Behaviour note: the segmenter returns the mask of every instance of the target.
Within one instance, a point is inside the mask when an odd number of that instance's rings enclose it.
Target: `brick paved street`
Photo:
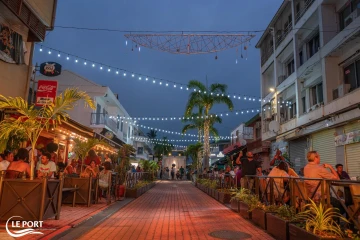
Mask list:
[[[162,181],[149,191],[113,215],[94,229],[85,234],[81,239],[121,239],[125,240],[130,239],[216,239],[208,235],[209,233],[220,230],[228,230],[245,232],[253,237],[248,239],[272,239],[268,234],[215,200],[199,190],[189,182],[171,181]]]

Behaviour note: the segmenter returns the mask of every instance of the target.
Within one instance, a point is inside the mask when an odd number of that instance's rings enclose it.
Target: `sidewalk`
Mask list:
[[[74,207],[67,205],[63,205],[61,209],[60,219],[58,220],[52,219],[44,220],[43,227],[41,231],[44,235],[28,235],[24,237],[16,239],[48,239],[64,231],[77,225],[93,216],[107,208],[109,205],[106,204],[106,199],[101,199],[98,204],[94,204],[88,207],[81,205],[77,205]],[[0,239],[15,239],[9,236],[6,231],[5,227],[5,223],[0,223]]]
[[[222,234],[224,240],[226,234],[234,234],[230,231],[235,231],[237,240],[241,236],[245,236],[240,239],[256,239],[260,240],[273,239],[265,232],[240,216],[225,206],[194,187],[190,182],[184,181],[162,181],[149,191],[139,198],[133,201],[100,224],[83,235],[81,239],[121,239],[125,240],[140,239],[213,239],[219,239],[211,236],[219,236]]]

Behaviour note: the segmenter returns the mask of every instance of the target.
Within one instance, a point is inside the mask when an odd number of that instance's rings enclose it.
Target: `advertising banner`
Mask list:
[[[360,142],[360,130],[355,130],[357,131],[350,132],[346,134],[340,135],[335,137],[335,146],[341,146],[354,143]]]
[[[54,102],[56,96],[58,83],[56,82],[58,81],[43,80],[39,80],[38,82],[38,86],[36,94],[36,101],[35,105],[38,106],[42,106],[46,104]]]

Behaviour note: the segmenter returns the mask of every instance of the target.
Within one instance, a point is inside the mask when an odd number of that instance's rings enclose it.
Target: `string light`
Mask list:
[[[85,58],[78,57],[78,56],[61,51],[57,49],[51,49],[47,47],[40,46],[40,52],[43,52],[43,49],[48,49],[49,51],[53,50],[59,52],[58,57],[61,57],[61,53],[62,53],[68,56],[65,58],[69,61],[70,57],[74,57],[76,60],[75,59],[76,64],[79,60],[86,62],[87,62]],[[241,99],[240,94],[232,93],[228,93],[232,95],[228,95],[229,97],[234,94],[234,99],[242,100],[246,101],[250,101],[254,102],[257,98],[260,102],[262,99],[257,97],[245,96]],[[172,83],[176,89],[182,90],[183,88],[187,90],[189,90],[186,84],[180,83],[173,81],[166,80],[166,86],[168,87],[170,82],[171,83]],[[126,72],[127,70],[114,67],[94,61],[89,61],[92,63],[92,67],[95,67],[95,63],[96,64],[103,66],[108,67],[108,71],[106,72],[111,72],[111,68],[120,69],[118,70],[124,71],[124,78],[126,75],[125,71]],[[131,77],[135,77],[135,75],[142,76],[140,75],[145,75],[147,74],[133,73],[132,73]],[[161,80],[158,78],[150,77],[154,79],[153,83],[157,82],[154,80]],[[100,70],[104,69],[100,66]],[[201,93],[201,90],[198,91]],[[88,64],[84,64],[85,66]],[[197,91],[196,89],[193,90]],[[206,92],[203,93],[206,94]],[[213,93],[210,94],[213,95]],[[218,93],[217,96],[219,96]],[[223,93],[222,96],[224,96]],[[127,40],[126,43],[127,45]],[[158,84],[161,85],[163,84]]]

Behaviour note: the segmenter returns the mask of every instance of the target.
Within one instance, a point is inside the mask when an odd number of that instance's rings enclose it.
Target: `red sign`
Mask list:
[[[42,106],[46,104],[54,102],[56,96],[58,83],[56,82],[58,81],[43,80],[39,80],[38,82],[38,86],[36,96],[36,101],[35,105],[38,106]]]

